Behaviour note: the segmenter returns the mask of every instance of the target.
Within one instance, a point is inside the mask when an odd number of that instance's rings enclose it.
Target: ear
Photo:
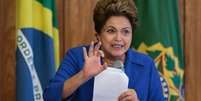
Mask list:
[[[100,34],[96,33],[95,32],[95,36],[98,42],[100,41]]]

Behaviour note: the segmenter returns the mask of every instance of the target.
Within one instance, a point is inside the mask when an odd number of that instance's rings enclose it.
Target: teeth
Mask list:
[[[121,48],[122,46],[123,45],[116,44],[114,45],[112,45],[112,47],[117,48]]]

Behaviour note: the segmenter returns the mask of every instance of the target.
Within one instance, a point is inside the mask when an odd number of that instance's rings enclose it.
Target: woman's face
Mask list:
[[[106,56],[112,58],[120,58],[125,55],[125,54],[130,46],[132,39],[132,29],[131,25],[129,21],[126,17],[122,16],[112,16],[107,20],[105,25],[103,27],[101,31],[101,33],[99,33],[98,38],[101,42],[102,44],[102,48]]]

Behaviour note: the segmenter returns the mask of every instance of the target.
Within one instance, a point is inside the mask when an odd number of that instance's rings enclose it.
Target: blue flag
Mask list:
[[[17,41],[16,58],[17,62],[16,67],[16,95],[17,101],[43,101],[43,97],[42,96],[43,90],[48,83],[49,80],[53,77],[55,73],[56,67],[58,67],[59,61],[59,54],[58,23],[55,15],[55,1],[53,0],[17,0]]]

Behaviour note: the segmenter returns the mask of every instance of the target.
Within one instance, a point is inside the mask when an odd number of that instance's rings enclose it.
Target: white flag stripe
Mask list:
[[[33,57],[34,57],[32,49],[28,41],[21,30],[18,30],[17,41],[17,46],[19,49],[28,67],[32,80],[33,87],[34,101],[43,101],[43,96],[42,98],[43,92],[38,76],[36,71],[35,68]]]

